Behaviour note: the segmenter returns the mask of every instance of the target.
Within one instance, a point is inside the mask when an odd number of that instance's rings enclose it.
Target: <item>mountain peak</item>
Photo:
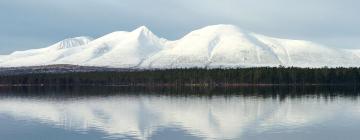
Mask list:
[[[159,37],[158,37],[150,30],[145,26],[140,26],[140,27],[131,32],[131,33],[137,37],[137,39],[142,40],[159,40]]]
[[[236,26],[235,25],[225,24],[219,24],[217,25],[212,25],[201,28],[193,31],[188,34],[187,36],[198,36],[200,35],[209,36],[228,35],[232,35],[235,34],[242,33],[242,30]]]
[[[242,30],[238,27],[234,25],[228,24],[220,24],[216,25],[212,25],[204,27],[198,30],[216,31],[218,32],[229,31],[240,31]]]
[[[145,26],[141,26],[139,27],[132,32],[141,32],[146,33],[151,32],[150,29]]]
[[[68,48],[75,47],[87,44],[93,40],[93,38],[84,36],[80,36],[82,37],[77,37],[65,39],[49,47],[49,49],[53,49],[58,50]]]
[[[234,29],[235,30],[239,29],[239,27],[235,25],[229,24],[217,24],[215,25],[210,25],[203,28],[207,28],[220,29]]]

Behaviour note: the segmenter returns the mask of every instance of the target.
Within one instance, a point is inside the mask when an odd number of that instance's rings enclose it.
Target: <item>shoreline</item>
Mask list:
[[[276,87],[280,86],[287,87],[294,86],[298,87],[305,86],[360,86],[359,84],[257,84],[239,83],[236,83],[232,84],[108,84],[104,85],[100,84],[79,84],[71,85],[51,84],[0,84],[0,87],[74,87],[79,86],[77,87],[85,86],[83,87],[89,86],[110,87],[226,87],[255,87]]]

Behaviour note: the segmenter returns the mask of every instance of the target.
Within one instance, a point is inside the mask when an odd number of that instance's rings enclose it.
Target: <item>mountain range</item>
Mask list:
[[[276,38],[258,34],[241,29],[233,25],[212,25],[191,32],[180,39],[176,40],[168,40],[157,36],[145,26],[140,27],[130,32],[123,31],[119,31],[111,33],[96,39],[89,37],[78,37],[66,39],[48,47],[23,51],[17,51],[7,55],[0,55],[0,67],[14,67],[35,66],[56,65],[61,64],[102,67],[121,68],[156,69],[181,68],[190,68],[194,67],[207,68],[270,67],[276,67],[280,66],[289,67],[358,67],[360,66],[360,49],[344,49],[329,47],[309,41],[284,39]]]

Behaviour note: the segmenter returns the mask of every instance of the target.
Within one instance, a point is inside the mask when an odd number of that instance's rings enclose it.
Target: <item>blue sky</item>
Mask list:
[[[16,50],[21,50],[45,47],[66,38],[80,36],[90,36],[95,38],[114,31],[121,30],[132,30],[142,25],[149,27],[158,36],[170,39],[177,39],[189,32],[195,29],[214,24],[233,24],[247,30],[271,36],[283,38],[300,39],[310,40],[333,47],[352,48],[360,48],[360,18],[358,15],[360,12],[360,1],[356,0],[244,0],[60,0],[0,0],[0,54],[6,54]]]

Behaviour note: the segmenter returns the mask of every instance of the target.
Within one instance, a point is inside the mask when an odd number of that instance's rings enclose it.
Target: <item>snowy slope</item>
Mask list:
[[[51,64],[55,62],[57,60],[72,54],[70,53],[71,52],[67,53],[69,49],[70,50],[79,46],[82,46],[87,44],[92,41],[92,38],[86,37],[75,37],[77,38],[72,38],[66,39],[48,47],[39,49],[35,49],[24,51],[18,51],[14,52],[11,54],[6,56],[0,57],[0,66],[5,67],[30,66],[33,66]]]
[[[280,66],[311,67],[322,67],[326,66],[331,67],[360,67],[360,50],[349,50],[332,48],[311,42],[299,40],[280,39],[257,34],[242,30],[235,26],[231,25],[213,25],[192,32],[178,40],[171,41],[158,37],[147,28],[143,26],[136,29],[130,32],[120,31],[114,32],[94,40],[88,37],[79,37],[64,40],[46,48],[15,52],[8,55],[0,56],[0,67],[35,66],[42,65],[63,64],[67,64],[89,66],[97,66],[123,68],[170,68],[203,67],[213,68],[224,67],[250,67],[269,66],[273,67]]]
[[[360,58],[356,53],[359,50],[350,50],[331,48],[308,41],[294,40],[280,39],[268,37],[260,35],[254,35],[258,40],[262,42],[272,50],[278,57],[281,63],[281,65],[288,66],[311,67],[322,67],[327,66],[332,67],[343,66],[345,67],[360,66],[359,62]]]
[[[183,38],[179,40],[169,42],[166,48],[147,60],[142,66],[143,67],[165,68],[172,67],[220,67],[253,66],[267,65],[270,66],[277,66],[280,64],[276,58],[276,55],[266,47],[263,46],[258,43],[253,41],[253,37],[234,26],[230,25],[215,25],[191,32]]]
[[[145,27],[141,27],[131,32],[114,32],[99,38],[93,41],[86,45],[80,47],[82,50],[70,50],[78,52],[59,60],[53,63],[60,64],[71,64],[78,65],[95,66],[118,67],[124,68],[135,67],[139,65],[144,60],[150,56],[157,52],[163,48],[163,40],[154,35],[152,32]]]

